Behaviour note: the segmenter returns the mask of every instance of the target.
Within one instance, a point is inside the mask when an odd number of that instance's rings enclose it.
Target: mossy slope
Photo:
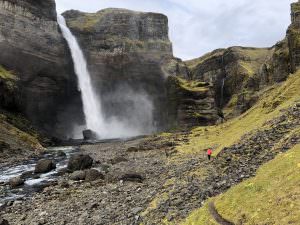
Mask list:
[[[281,111],[291,106],[300,100],[300,93],[299,89],[300,85],[300,71],[295,74],[290,76],[290,78],[285,82],[280,84],[276,84],[268,88],[261,92],[260,99],[256,105],[242,115],[234,119],[225,122],[216,126],[200,127],[193,130],[188,144],[181,145],[178,150],[184,154],[187,153],[194,153],[198,151],[202,151],[210,147],[214,149],[214,154],[218,154],[224,147],[228,147],[240,140],[246,134],[264,127],[266,122],[280,115]]]
[[[261,167],[255,177],[244,182],[230,189],[228,192],[208,201],[215,201],[216,208],[221,216],[237,224],[253,224],[257,225],[268,224],[276,224],[280,225],[289,224],[299,224],[300,218],[300,178],[299,174],[300,170],[300,145],[297,145],[288,152],[277,157],[273,160]],[[208,210],[207,202],[204,207],[194,212],[183,224],[190,225],[202,225],[216,224]]]
[[[14,150],[23,151],[39,151],[43,149],[42,145],[40,144],[38,134],[32,130],[33,131],[29,132],[29,127],[25,128],[26,124],[24,124],[25,119],[24,119],[19,116],[5,115],[1,113],[0,114],[0,142],[4,142],[9,145],[9,149],[13,150],[14,153],[16,151]],[[9,152],[5,152],[1,151],[0,152],[1,153],[9,154]]]

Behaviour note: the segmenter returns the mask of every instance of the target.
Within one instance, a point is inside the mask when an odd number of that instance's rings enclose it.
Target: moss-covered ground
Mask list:
[[[208,84],[207,83],[195,80],[191,81],[186,80],[179,77],[176,78],[179,80],[179,85],[184,89],[188,91],[195,92],[205,92],[209,90]]]
[[[27,150],[31,149],[32,150],[38,150],[43,149],[38,139],[39,138],[37,134],[32,130],[30,133],[28,129],[23,129],[27,131],[24,131],[17,127],[19,123],[20,124],[25,121],[25,119],[20,117],[21,116],[14,116],[10,115],[8,116],[0,113],[0,141],[2,141],[8,143],[12,148],[17,149],[27,148]],[[22,126],[24,125],[26,124],[22,124]]]
[[[4,79],[4,80],[8,79],[15,80],[16,78],[16,76],[11,72],[7,70],[2,66],[0,64],[0,79]]]
[[[263,92],[257,104],[245,113],[238,117],[215,126],[203,127],[194,128],[187,144],[183,144],[177,148],[182,154],[194,153],[203,151],[209,148],[213,148],[214,152],[214,155],[218,154],[224,147],[228,147],[240,140],[244,135],[248,133],[264,127],[266,122],[280,115],[281,111],[289,107],[299,100],[300,102],[300,93],[299,89],[300,85],[300,72],[290,76],[290,77],[285,83],[277,84]]]
[[[217,210],[222,217],[236,224],[249,224],[253,225],[266,224],[276,224],[280,225],[291,224],[299,224],[300,218],[300,178],[299,174],[300,170],[300,145],[297,145],[285,154],[281,154],[273,160],[261,167],[255,177],[245,181],[234,187],[224,194],[208,200],[201,208],[193,212],[183,223],[189,225],[213,225],[217,224],[209,211],[209,202],[214,201]],[[244,135],[266,128],[270,125],[267,122],[281,115],[283,110],[300,103],[300,71],[295,74],[291,75],[287,81],[273,86],[263,91],[257,104],[241,116],[218,125],[209,127],[200,127],[193,130],[188,143],[182,145],[178,147],[182,157],[197,152],[205,151],[208,147],[214,148],[214,155],[217,155],[224,147],[228,147],[242,140]],[[290,135],[300,135],[300,128],[299,127],[291,131]]]
[[[233,222],[235,224],[255,225],[272,224],[284,225],[287,224],[299,224],[300,220],[300,172],[300,145],[297,145],[286,153],[278,156],[274,159],[260,168],[256,176],[232,188],[227,192],[215,198],[209,200],[202,208],[193,212],[187,220],[182,224],[191,225],[211,225],[216,224],[208,209],[208,202],[214,201],[217,210],[222,217]]]

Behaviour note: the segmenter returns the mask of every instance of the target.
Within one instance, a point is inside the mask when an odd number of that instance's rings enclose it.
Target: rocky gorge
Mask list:
[[[0,224],[183,224],[191,212],[204,206],[207,200],[224,192],[238,184],[255,176],[261,166],[279,155],[287,152],[300,143],[300,97],[299,93],[300,79],[298,70],[299,8],[300,2],[292,4],[292,23],[288,29],[286,38],[269,48],[231,47],[227,49],[219,49],[193,60],[185,61],[174,57],[168,29],[168,18],[162,14],[110,8],[93,13],[88,13],[72,10],[63,13],[68,27],[77,39],[85,58],[95,94],[100,99],[105,120],[125,124],[125,131],[129,138],[118,138],[92,141],[93,131],[87,129],[83,133],[86,140],[73,140],[81,137],[85,124],[84,105],[81,97],[83,90],[78,88],[78,80],[68,44],[58,24],[54,0],[47,0],[40,2],[29,0],[0,0],[0,196],[6,199],[0,207]],[[214,150],[213,160],[208,162],[205,152],[208,147]],[[59,147],[53,152],[53,145],[78,145],[75,147]],[[212,214],[218,214],[218,209],[211,202]],[[242,224],[248,217],[244,215],[237,224]],[[297,201],[297,197],[292,197],[292,204]],[[109,132],[113,133],[115,127],[111,126]],[[6,180],[11,170],[13,176]],[[216,221],[210,224],[223,224]]]

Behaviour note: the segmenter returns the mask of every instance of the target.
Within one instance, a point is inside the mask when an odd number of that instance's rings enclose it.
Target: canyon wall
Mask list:
[[[187,66],[179,59],[173,56],[171,43],[168,34],[168,18],[162,14],[154,13],[144,13],[121,9],[105,9],[93,14],[84,13],[72,10],[64,13],[68,24],[80,43],[88,62],[88,68],[91,73],[93,84],[98,96],[102,99],[102,107],[107,120],[126,121],[126,127],[138,127],[147,133],[182,126],[193,126],[201,124],[213,124],[218,119],[214,102],[211,98],[212,88],[208,85],[205,91],[194,88],[183,88],[178,82],[177,77],[188,82],[191,77]],[[77,86],[77,79],[74,73],[73,64],[67,44],[62,35],[56,20],[55,0],[36,1],[30,0],[0,0],[0,7],[0,63],[1,69],[10,75],[0,77],[0,109],[24,114],[38,129],[50,135],[66,139],[74,137],[75,128],[84,125],[84,121],[80,91]],[[185,102],[194,100],[194,106],[188,108]],[[78,128],[78,134],[85,128]],[[209,93],[205,99],[204,93]],[[203,101],[209,104],[202,104]]]
[[[63,13],[68,25],[77,38],[84,52],[87,59],[95,90],[102,99],[103,109],[107,119],[116,118],[120,120],[128,120],[131,125],[143,126],[146,129],[151,130],[152,125],[156,130],[161,130],[185,123],[186,120],[181,116],[182,112],[181,108],[183,103],[181,100],[182,95],[176,95],[171,96],[168,94],[177,90],[170,90],[170,82],[169,77],[180,77],[184,79],[189,79],[189,71],[183,62],[179,59],[173,57],[172,46],[168,34],[168,18],[164,15],[156,13],[146,13],[138,12],[122,9],[107,9],[92,13],[85,13],[73,10]],[[216,120],[210,120],[205,118],[205,123],[214,123]],[[194,122],[193,126],[204,122],[199,118],[195,124]],[[149,112],[153,115],[152,121],[147,119],[146,117],[150,118]],[[151,103],[154,107],[149,107]],[[214,115],[216,111],[211,111]],[[175,97],[177,101],[173,101]]]
[[[228,117],[231,117],[239,115],[253,106],[258,99],[262,90],[276,83],[285,81],[291,71],[291,65],[290,54],[293,54],[288,45],[288,38],[287,38],[270,48],[231,47],[227,49],[219,49],[207,54],[200,58],[188,61],[186,63],[190,70],[190,75],[193,80],[208,82],[213,85],[215,92],[215,100],[218,107],[223,108]]]
[[[61,34],[56,21],[56,9],[54,0],[32,1],[34,0],[0,0],[0,65],[7,70],[15,74],[15,80],[16,89],[8,96],[4,97],[3,102],[10,102],[8,109],[24,113],[32,122],[35,126],[50,134],[67,138],[72,132],[72,127],[75,120],[82,124],[82,109],[80,95],[77,89],[76,78],[73,71],[72,62],[67,45]],[[1,106],[6,107],[7,103]]]

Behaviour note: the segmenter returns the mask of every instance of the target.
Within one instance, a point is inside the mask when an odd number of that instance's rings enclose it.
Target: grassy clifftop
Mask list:
[[[219,61],[219,66],[223,66],[222,63],[226,63],[228,60],[228,56],[233,55],[231,56],[236,57],[229,60],[236,60],[235,66],[245,70],[244,72],[252,75],[257,72],[264,61],[270,56],[271,50],[267,48],[257,48],[237,47],[233,47],[226,49],[218,49],[209,53],[208,53],[203,56],[196,59],[190,60],[185,62],[186,64],[194,75],[197,76],[197,67],[203,64],[208,64],[215,60]],[[223,58],[224,62],[221,62]],[[217,67],[213,69],[218,69]]]

